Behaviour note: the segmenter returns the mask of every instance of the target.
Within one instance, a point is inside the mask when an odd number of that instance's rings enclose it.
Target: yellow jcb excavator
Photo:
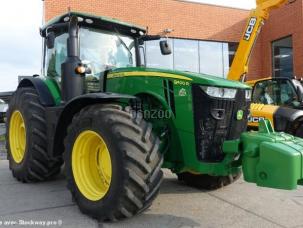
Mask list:
[[[275,78],[270,77],[257,80],[245,82],[253,87],[252,94],[252,103],[250,107],[250,114],[249,118],[248,129],[252,129],[257,130],[260,120],[266,119],[270,120],[276,131],[283,131],[292,134],[296,136],[303,137],[303,87],[299,80],[287,78]],[[228,75],[228,80],[245,81],[250,57],[255,44],[262,27],[269,16],[270,11],[292,3],[297,0],[256,0],[257,7],[251,13],[245,30]]]

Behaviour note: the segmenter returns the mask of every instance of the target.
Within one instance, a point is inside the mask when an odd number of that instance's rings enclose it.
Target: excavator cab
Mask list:
[[[254,103],[270,105],[275,105],[285,107],[296,108],[300,108],[302,105],[302,94],[301,89],[303,89],[302,85],[295,82],[297,81],[287,78],[271,78],[273,79],[261,80],[256,82],[253,88],[253,92],[252,101]]]
[[[250,115],[248,121],[248,130],[258,130],[260,121],[267,119],[270,121],[276,131],[280,132],[284,132],[303,138],[303,87],[300,81],[296,79],[286,78],[267,78],[264,79],[245,82],[249,85],[253,87],[252,98],[252,103],[250,107]]]

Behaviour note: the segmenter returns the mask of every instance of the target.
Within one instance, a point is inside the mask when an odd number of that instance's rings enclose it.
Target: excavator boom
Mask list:
[[[265,20],[269,19],[269,12],[273,9],[278,8],[288,3],[292,3],[296,0],[256,0],[256,5],[257,5],[256,9],[252,10],[246,27],[243,36],[241,40],[228,75],[229,80],[241,81],[245,81],[245,75],[247,74],[249,61],[254,45],[256,42],[261,29],[264,24]]]

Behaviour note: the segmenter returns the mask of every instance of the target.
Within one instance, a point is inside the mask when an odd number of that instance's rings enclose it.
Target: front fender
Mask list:
[[[59,115],[56,122],[57,124],[55,129],[53,143],[52,142],[53,148],[49,150],[52,151],[54,157],[60,156],[64,150],[64,146],[63,141],[67,133],[67,129],[73,118],[75,114],[85,107],[90,105],[106,103],[112,102],[119,103],[123,103],[123,100],[129,101],[137,98],[133,96],[126,95],[113,93],[94,93],[90,94],[86,94],[75,98],[70,101],[63,107],[61,107],[61,110],[55,115]],[[56,120],[56,117],[52,118]]]
[[[47,107],[50,107],[55,105],[55,101],[50,91],[47,86],[43,80],[37,77],[30,77],[22,80],[21,81],[18,86],[18,88],[27,87],[34,87],[37,92],[39,96],[39,101],[40,99],[41,104]]]

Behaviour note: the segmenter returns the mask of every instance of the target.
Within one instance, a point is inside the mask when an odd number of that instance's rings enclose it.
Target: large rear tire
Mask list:
[[[49,157],[47,153],[47,132],[45,114],[45,108],[40,102],[35,89],[31,88],[18,88],[16,92],[13,95],[9,105],[6,124],[7,129],[6,140],[7,152],[7,157],[9,161],[9,166],[14,177],[18,180],[24,182],[34,182],[46,180],[56,175],[60,172],[60,168],[62,164],[62,159],[58,159],[54,160]]]
[[[215,190],[231,184],[235,182],[235,181],[239,179],[242,173],[241,172],[237,174],[228,176],[212,176],[205,174],[194,174],[186,172],[184,173],[177,174],[178,178],[179,181],[183,181],[184,182],[189,186],[205,190]]]
[[[122,110],[122,106],[107,104],[101,105],[99,104],[86,107],[77,114],[75,116],[68,130],[67,136],[65,140],[65,155],[66,177],[68,182],[68,186],[75,201],[83,213],[101,221],[105,220],[114,221],[134,216],[150,206],[152,202],[158,194],[163,175],[161,168],[163,161],[163,156],[158,152],[159,140],[153,135],[151,125],[138,116],[134,118],[129,112]]]

